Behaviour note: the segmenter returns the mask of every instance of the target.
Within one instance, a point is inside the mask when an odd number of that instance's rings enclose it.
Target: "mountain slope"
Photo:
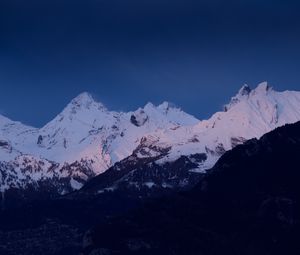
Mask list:
[[[140,209],[126,216],[110,219],[105,224],[101,224],[87,233],[84,250],[84,254],[91,254],[104,252],[111,254],[199,254],[207,255],[216,254],[235,254],[256,255],[299,254],[300,214],[299,161],[300,147],[300,121],[298,123],[284,126],[264,135],[260,140],[252,139],[224,154],[214,167],[193,190],[172,196],[173,198],[161,199],[145,205]]]

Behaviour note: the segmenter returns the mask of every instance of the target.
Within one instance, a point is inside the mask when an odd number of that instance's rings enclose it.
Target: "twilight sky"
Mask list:
[[[171,101],[201,119],[206,118],[219,109],[233,96],[242,84],[246,83],[253,87],[258,83],[266,80],[278,90],[300,90],[300,2],[293,0],[226,0],[101,0],[0,0],[0,112],[10,118],[36,126],[41,126],[58,114],[69,101],[82,91],[88,91],[112,110],[133,110],[149,101],[156,103],[164,101]]]

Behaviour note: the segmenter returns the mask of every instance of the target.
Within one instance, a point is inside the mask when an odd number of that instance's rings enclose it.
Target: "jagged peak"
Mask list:
[[[264,94],[273,89],[268,83],[269,82],[266,81],[259,83],[255,89],[253,90],[255,93],[256,94]]]
[[[170,102],[166,101],[163,102],[157,106],[150,102],[149,102],[144,106],[143,110],[152,110],[165,111],[163,112],[167,111],[172,108],[175,109],[181,109],[177,107],[176,106],[176,105]]]
[[[95,101],[92,95],[88,92],[83,92],[81,93],[77,96],[71,100],[71,103],[75,103],[88,102]]]
[[[83,92],[78,95],[78,96],[71,100],[70,104],[69,105],[73,106],[71,107],[82,108],[91,108],[89,107],[93,104],[98,108],[106,109],[104,105],[101,103],[95,100],[91,93],[87,92]]]
[[[273,87],[269,86],[268,82],[264,81],[264,82],[259,83],[256,88],[252,90],[249,85],[245,84],[240,88],[238,92],[235,96],[231,98],[230,103],[226,104],[224,107],[224,111],[228,111],[231,107],[235,105],[241,101],[246,99],[246,100],[250,97],[254,95],[264,95],[269,91],[273,89],[271,88]]]
[[[152,102],[148,102],[143,108],[143,110],[157,109],[156,108],[156,107]]]
[[[259,94],[263,94],[262,95],[268,92],[271,88],[266,81],[258,84],[256,88],[253,90],[251,89],[249,85],[245,84],[240,88],[238,92],[235,96],[231,98],[230,102],[224,106],[224,110],[225,112],[241,101],[246,99],[246,100],[253,95]]]
[[[158,108],[163,109],[168,109],[170,107],[170,103],[167,101],[162,102],[159,106],[158,104]]]
[[[163,110],[163,111],[167,111],[171,108],[177,108],[176,105],[170,102],[166,101],[165,101],[159,105],[158,106],[157,108]]]
[[[238,92],[237,96],[246,96],[250,94],[251,90],[250,86],[246,84],[244,84],[240,89]]]
[[[228,104],[224,105],[224,110],[225,112],[229,110],[232,106],[236,105],[242,98],[247,97],[248,97],[251,92],[251,89],[249,85],[245,84],[239,89],[239,90],[237,94],[235,96],[231,98],[230,102]]]

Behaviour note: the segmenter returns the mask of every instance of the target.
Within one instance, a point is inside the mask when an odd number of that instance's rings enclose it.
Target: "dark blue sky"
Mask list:
[[[260,81],[268,80],[277,90],[293,89],[300,90],[300,2],[293,0],[246,0],[242,1],[194,0],[125,0],[71,0],[42,0],[0,0],[0,112],[13,119],[37,126],[43,125],[57,114],[74,97],[82,91],[88,91],[93,94],[109,108],[115,110],[132,110],[150,101],[157,103],[165,100],[173,102],[199,118],[205,118],[222,107],[244,82],[254,87]]]

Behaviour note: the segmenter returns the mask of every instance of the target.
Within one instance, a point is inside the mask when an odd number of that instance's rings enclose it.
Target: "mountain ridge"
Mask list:
[[[115,164],[135,154],[137,160],[147,157],[159,156],[160,149],[169,148],[168,153],[162,157],[158,157],[154,164],[162,165],[175,161],[181,157],[202,153],[206,155],[206,159],[193,162],[197,165],[193,172],[205,173],[206,169],[211,168],[217,160],[224,152],[245,141],[254,137],[258,138],[262,135],[279,126],[300,120],[300,92],[292,91],[276,92],[264,81],[253,90],[248,86],[243,86],[224,108],[224,111],[217,112],[207,120],[199,120],[167,102],[154,106],[151,102],[133,112],[118,112],[110,111],[101,103],[94,100],[90,93],[84,92],[75,98],[51,121],[39,129],[24,125],[0,116],[0,135],[1,187],[25,188],[30,183],[38,188],[41,182],[45,183],[50,182],[51,178],[64,179],[63,185],[58,189],[60,194],[79,188],[89,179],[104,172]]]

